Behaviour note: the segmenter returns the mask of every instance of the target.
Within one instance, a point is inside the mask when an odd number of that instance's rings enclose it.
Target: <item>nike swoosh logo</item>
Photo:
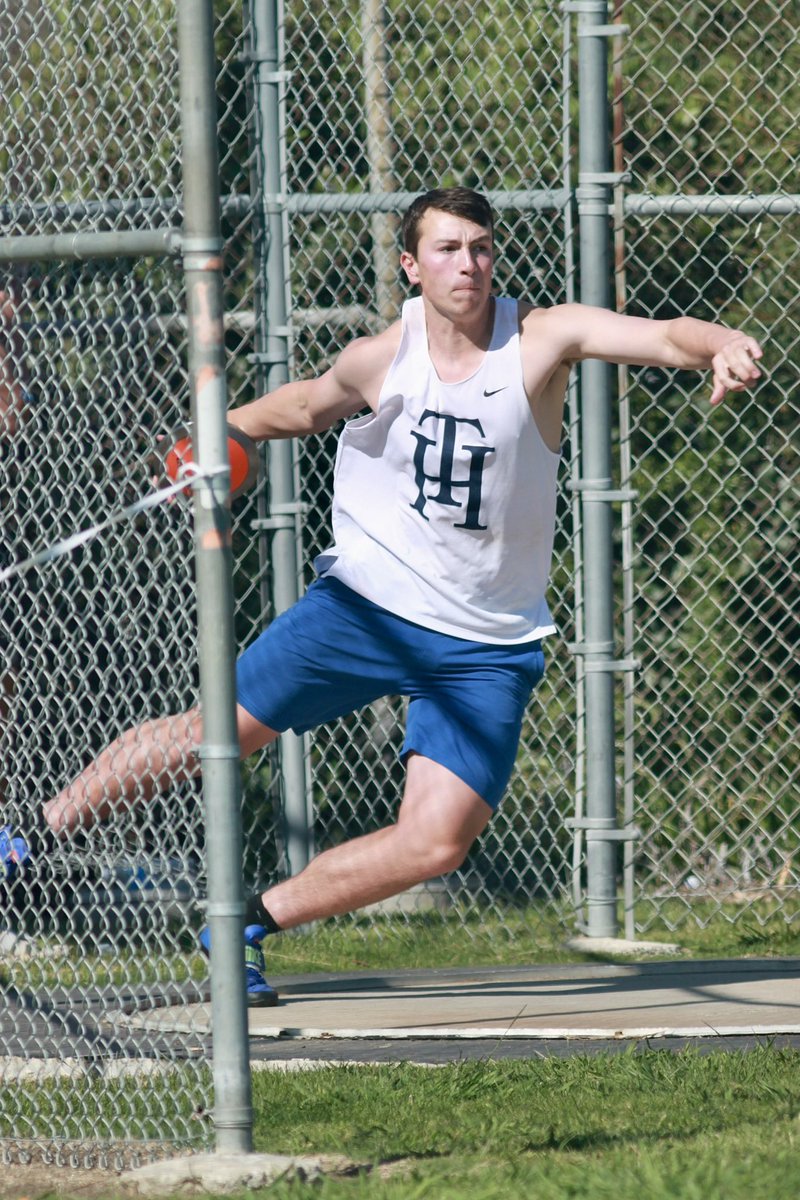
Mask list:
[[[490,390],[484,389],[483,393],[484,397],[489,397],[494,395],[502,391],[507,389],[508,385],[502,385],[504,386],[494,389]]]

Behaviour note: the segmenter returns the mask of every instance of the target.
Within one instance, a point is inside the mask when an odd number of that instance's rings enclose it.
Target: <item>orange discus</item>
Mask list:
[[[249,437],[236,427],[228,425],[227,449],[231,473],[230,480],[231,495],[234,499],[251,487],[258,475],[258,455],[256,445]],[[164,455],[164,465],[167,476],[176,483],[184,469],[194,462],[191,434],[190,430],[181,430],[176,432],[171,446]]]

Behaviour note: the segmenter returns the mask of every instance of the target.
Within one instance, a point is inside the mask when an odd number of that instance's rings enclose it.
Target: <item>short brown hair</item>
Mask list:
[[[448,213],[470,221],[493,232],[494,222],[491,207],[483,195],[469,188],[459,186],[429,190],[416,198],[404,214],[402,229],[404,250],[416,256],[419,239],[419,228],[423,217],[431,209]]]

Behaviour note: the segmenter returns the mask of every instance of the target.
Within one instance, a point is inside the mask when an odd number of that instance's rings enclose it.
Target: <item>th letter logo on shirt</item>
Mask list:
[[[462,500],[455,497],[454,490],[466,490],[466,515],[463,521],[454,523],[454,527],[472,530],[482,530],[488,527],[480,523],[480,510],[484,463],[486,456],[494,451],[495,447],[484,445],[471,445],[458,439],[470,436],[469,429],[475,429],[480,437],[485,437],[479,420],[458,417],[425,409],[420,419],[419,427],[426,425],[433,436],[429,437],[415,430],[411,431],[417,443],[413,458],[417,496],[412,506],[426,522],[425,506],[429,502],[462,509]],[[454,466],[457,461],[464,463],[466,458],[467,478],[454,479]],[[439,484],[436,494],[425,494],[425,483]],[[434,467],[434,471],[426,470],[426,463]]]

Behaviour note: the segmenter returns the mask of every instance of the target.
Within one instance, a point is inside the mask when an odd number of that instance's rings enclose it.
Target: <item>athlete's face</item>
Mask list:
[[[423,296],[440,311],[455,318],[470,316],[483,311],[491,292],[493,257],[493,244],[490,230],[463,218],[430,208],[421,219],[416,255],[404,250],[401,260],[409,281],[420,286]]]

